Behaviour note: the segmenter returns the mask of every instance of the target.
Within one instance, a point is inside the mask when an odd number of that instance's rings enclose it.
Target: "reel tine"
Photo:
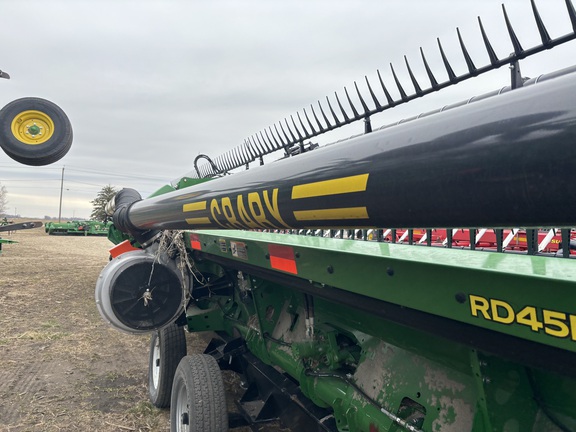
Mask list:
[[[328,96],[326,96],[326,99],[332,115],[334,119],[336,126],[340,126],[341,124],[341,123],[335,113],[332,107],[328,98]]]
[[[249,164],[249,163],[252,159],[248,152],[247,148],[246,147],[244,143],[241,147],[242,154],[243,158],[243,164]]]
[[[420,46],[420,51],[423,63],[427,74],[431,84],[431,87],[435,90],[439,89],[438,83],[433,74],[430,68],[426,59],[422,48]]]
[[[310,108],[312,111],[312,115],[314,115],[314,119],[318,125],[318,129],[319,128],[321,133],[324,132],[324,128],[318,119],[318,115],[317,117],[316,112],[314,109],[314,105],[310,104]],[[328,127],[330,127],[330,124],[328,124]],[[318,103],[320,103],[319,101]],[[322,114],[324,114],[323,112]]]
[[[437,38],[437,41],[441,56],[443,62],[450,82],[454,84],[455,83],[457,82],[456,76],[445,54],[443,49],[439,38]]]
[[[311,128],[312,132],[313,135],[317,134],[317,133],[312,124],[304,107],[303,111],[310,128]],[[316,117],[313,108],[311,104],[312,111],[314,115],[314,117]],[[317,121],[318,121],[317,117],[316,120]],[[322,127],[320,130],[322,131]]]
[[[514,52],[517,58],[521,58],[524,51],[512,27],[505,8],[504,4],[502,4],[502,8],[507,29],[514,49]]]
[[[250,139],[249,139],[245,141],[246,143],[246,149],[250,152],[251,158],[252,160],[256,160],[257,156],[258,158],[258,153],[255,148],[254,150],[254,146],[250,141]]]
[[[571,1],[572,0],[565,0],[568,12],[572,26],[573,32],[576,33],[576,11]]]
[[[244,143],[246,148],[250,155],[251,160],[255,160],[255,159],[257,156],[257,152],[254,148],[249,138],[245,138]]]
[[[550,43],[551,39],[547,30],[541,18],[537,8],[534,0],[531,0],[531,3],[532,9],[536,23],[537,26],[539,31],[542,42],[543,45],[546,46]]]
[[[297,126],[292,115],[290,116],[291,120],[298,136],[298,140],[300,143],[303,139],[302,135],[301,135],[300,131]]]
[[[294,135],[291,129],[290,128],[286,118],[285,119],[285,123],[292,139],[291,144],[298,142],[298,141]]]
[[[297,114],[296,112],[297,116],[302,129],[305,136],[304,138],[307,138],[311,136],[310,134],[303,123],[300,115],[298,111]],[[304,113],[306,113],[305,110],[306,109],[303,109]],[[309,120],[308,123],[310,123]],[[310,125],[311,127],[311,124]]]
[[[234,168],[236,168],[242,165],[241,160],[239,156],[238,149],[236,148],[234,148],[232,154],[231,153],[231,158],[233,162],[234,166]]]
[[[264,147],[266,153],[269,153],[275,150],[271,147],[268,147],[268,145],[264,139],[262,139],[262,141],[260,141],[260,137],[261,135],[262,137],[262,132],[260,132],[260,135],[259,137],[258,134],[256,134],[256,139],[258,140],[258,144],[259,144],[263,147]]]
[[[225,159],[225,165],[227,169],[228,170],[233,169],[234,167],[234,163],[233,150],[226,152],[225,156],[224,161]]]
[[[230,155],[230,157],[232,164],[233,168],[236,168],[242,165],[238,156],[238,149],[236,148],[234,148]]]
[[[477,69],[474,64],[466,48],[461,35],[459,28],[457,27],[456,29],[459,42],[462,52],[468,68],[469,72],[472,76],[476,75]]]
[[[241,146],[237,146],[236,148],[235,146],[236,163],[237,167],[244,165],[244,164],[242,156],[242,150]]]
[[[251,142],[252,146],[257,150],[256,156],[258,157],[262,156],[265,151],[263,148],[259,147],[253,136],[252,136],[248,138],[249,142]]]
[[[207,172],[207,167],[208,166],[204,165],[199,168],[200,173],[199,178],[204,178],[208,176],[209,174],[208,170]]]
[[[214,163],[215,165],[218,169],[218,171],[222,171],[222,169],[219,167],[223,167],[225,169],[224,170],[228,170],[229,168],[227,164],[227,160],[226,159],[227,153],[226,153],[218,157]],[[215,172],[215,174],[218,174],[218,172]]]
[[[262,140],[270,150],[271,153],[277,149],[274,147],[274,145],[270,139],[266,139],[263,134],[261,130],[260,133],[260,138],[262,138]],[[268,136],[268,134],[265,135]],[[264,131],[266,131],[265,129]]]
[[[259,156],[260,152],[260,151],[256,145],[253,142],[249,136],[247,139],[249,146],[254,155],[254,159],[255,159]]]
[[[284,147],[288,147],[291,143],[289,138],[284,130],[281,122],[279,122],[280,127],[282,131],[286,140],[286,144],[285,142]]]
[[[245,162],[244,162],[247,167],[253,160],[254,160],[249,153],[247,148],[244,144],[243,149],[245,157]]]
[[[246,152],[248,153],[249,157],[250,160],[254,160],[256,156],[251,147],[248,143],[246,139],[244,141],[244,147]]]
[[[323,110],[322,106],[321,105],[319,99],[317,102],[323,117],[326,123],[327,127],[327,128],[331,129],[332,127],[332,126]]]
[[[480,29],[486,50],[490,60],[492,66],[496,66],[498,64],[499,60],[495,53],[495,52],[487,36],[485,31],[480,17],[478,17],[478,21]]]
[[[245,140],[244,146],[245,152],[247,156],[247,163],[251,162],[255,160],[256,160],[256,155],[253,150]]]
[[[385,86],[381,77],[380,72],[381,71],[377,70],[378,77],[382,88],[385,94],[387,100],[388,106],[389,107],[393,107],[395,104],[394,100],[392,99],[390,94]]]
[[[355,118],[359,118],[358,112],[352,103],[351,98],[350,100],[349,94],[346,87],[344,87],[346,97],[351,108],[353,112]],[[357,87],[356,88],[357,90]]]
[[[226,165],[225,163],[226,170],[230,170],[234,168],[233,156],[233,152],[227,152],[226,157]]]
[[[212,162],[213,162],[213,164],[209,164],[211,172],[214,174],[218,174],[218,171],[217,171],[213,168],[215,167],[218,169],[218,166],[223,166],[222,161],[221,163],[223,156],[224,158],[224,154],[222,154],[214,159]]]
[[[248,164],[250,162],[251,158],[251,157],[248,153],[248,151],[244,142],[243,145],[242,144],[241,149],[243,157],[243,162],[244,164]]]
[[[219,172],[215,171],[214,166],[216,166],[216,163],[220,161],[222,157],[222,155],[218,156],[220,157],[216,157],[212,162],[214,163],[209,163],[207,167],[206,175],[214,175],[219,174],[217,173]]]
[[[261,141],[257,131],[252,137],[253,141],[258,144],[258,147],[262,150],[259,156],[262,156],[262,154],[267,154],[270,150],[267,145],[266,145]]]
[[[285,143],[280,134],[276,125],[277,124],[274,124],[274,128],[282,147],[283,148],[285,148],[287,145],[287,143]]]
[[[403,88],[402,87],[400,82],[397,76],[393,67],[392,63],[390,63],[390,67],[396,84],[400,94],[402,100],[405,102],[408,100],[407,96]]]
[[[374,103],[376,107],[376,109],[378,109],[382,108],[382,107],[379,102],[375,95],[373,90],[371,87],[368,79],[366,75],[365,77],[366,83],[372,98]]]
[[[277,140],[272,131],[270,127],[269,126],[270,134],[269,136],[267,130],[265,130],[266,135],[271,142],[273,140],[273,144],[276,150],[278,150],[282,148],[282,146]],[[272,140],[270,138],[271,135],[272,139]]]
[[[344,110],[342,105],[340,101],[337,93],[335,91],[335,96],[339,107],[341,112],[342,113],[345,120],[343,121],[348,122],[349,122],[349,118]],[[344,88],[345,90],[346,92],[346,88]]]
[[[414,87],[416,95],[418,96],[422,96],[424,94],[423,93],[420,86],[417,81],[411,69],[408,61],[406,56],[404,56],[404,58],[408,73]]]
[[[357,84],[355,80],[354,82],[354,85],[358,96],[361,103],[364,111],[363,116],[364,117],[368,114],[369,110],[369,109],[362,96],[360,92]]]

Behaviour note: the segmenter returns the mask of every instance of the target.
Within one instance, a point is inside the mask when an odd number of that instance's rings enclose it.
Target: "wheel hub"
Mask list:
[[[38,145],[47,142],[52,136],[54,132],[54,122],[50,116],[43,112],[35,110],[28,110],[21,112],[15,116],[11,124],[11,130],[14,137],[23,143],[31,145]]]

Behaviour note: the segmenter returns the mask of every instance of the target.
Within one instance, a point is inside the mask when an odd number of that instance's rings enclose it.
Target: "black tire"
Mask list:
[[[215,358],[201,353],[183,357],[176,371],[172,388],[170,422],[171,426],[171,432],[223,432],[228,431],[228,416],[222,375]]]
[[[57,105],[45,99],[27,97],[15,100],[7,104],[0,112],[0,146],[8,156],[21,163],[34,166],[46,165],[58,161],[67,153],[71,146],[73,138],[72,126],[64,111]]]
[[[167,326],[152,334],[150,344],[148,380],[148,392],[151,403],[158,408],[166,408],[170,406],[171,390],[175,372],[181,359],[186,355],[186,340],[183,328],[173,324]]]

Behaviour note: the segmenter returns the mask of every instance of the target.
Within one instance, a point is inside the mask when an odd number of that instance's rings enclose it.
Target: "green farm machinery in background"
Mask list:
[[[51,235],[59,234],[64,235],[79,235],[92,236],[96,235],[105,236],[108,234],[108,228],[111,224],[111,222],[105,222],[90,220],[74,220],[76,221],[53,222],[49,222],[45,224],[45,232]]]
[[[12,222],[14,221],[9,221],[5,217],[0,223],[0,232],[6,232],[10,233],[16,231],[26,229],[38,228],[42,226],[42,222],[36,221],[32,221],[17,223]],[[2,251],[2,244],[11,244],[18,243],[17,241],[0,237],[0,254]]]
[[[576,430],[576,261],[572,258],[573,230],[576,225],[576,190],[573,173],[576,161],[576,67],[528,80],[521,77],[518,60],[575,38],[575,32],[552,40],[531,2],[542,43],[530,49],[523,48],[505,16],[514,51],[507,58],[498,59],[480,23],[490,64],[476,68],[464,44],[460,43],[469,71],[457,77],[440,46],[448,81],[439,82],[422,55],[430,87],[421,86],[407,64],[414,91],[411,95],[395,80],[400,98],[394,99],[384,84],[376,90],[367,82],[369,99],[358,90],[356,106],[346,92],[347,108],[318,105],[247,139],[244,144],[215,159],[202,154],[195,160],[195,171],[143,200],[132,188],[120,191],[108,208],[114,219],[108,236],[116,245],[96,284],[96,303],[104,320],[125,333],[150,333],[149,394],[153,405],[171,408],[171,431],[223,431],[243,425],[266,431],[265,423],[276,419],[294,431],[429,432],[563,432]],[[374,114],[501,66],[512,66],[512,86],[377,130],[370,123]],[[364,120],[365,134],[319,148],[310,138],[358,120]],[[221,372],[224,368],[239,374],[242,391],[233,414],[227,409]],[[187,353],[185,331],[212,334],[204,353]],[[232,170],[257,162],[276,150],[284,150],[284,159],[231,175]],[[568,14],[576,30],[576,12],[568,0]],[[197,166],[202,157],[209,163]]]

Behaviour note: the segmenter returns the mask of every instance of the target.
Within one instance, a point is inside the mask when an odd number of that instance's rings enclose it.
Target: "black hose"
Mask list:
[[[142,198],[138,191],[130,188],[124,188],[116,194],[114,199],[115,209],[113,217],[114,225],[120,230],[133,236],[136,241],[144,248],[150,245],[157,237],[161,232],[157,230],[141,230],[132,224],[129,218],[129,208],[135,203],[142,200]]]

